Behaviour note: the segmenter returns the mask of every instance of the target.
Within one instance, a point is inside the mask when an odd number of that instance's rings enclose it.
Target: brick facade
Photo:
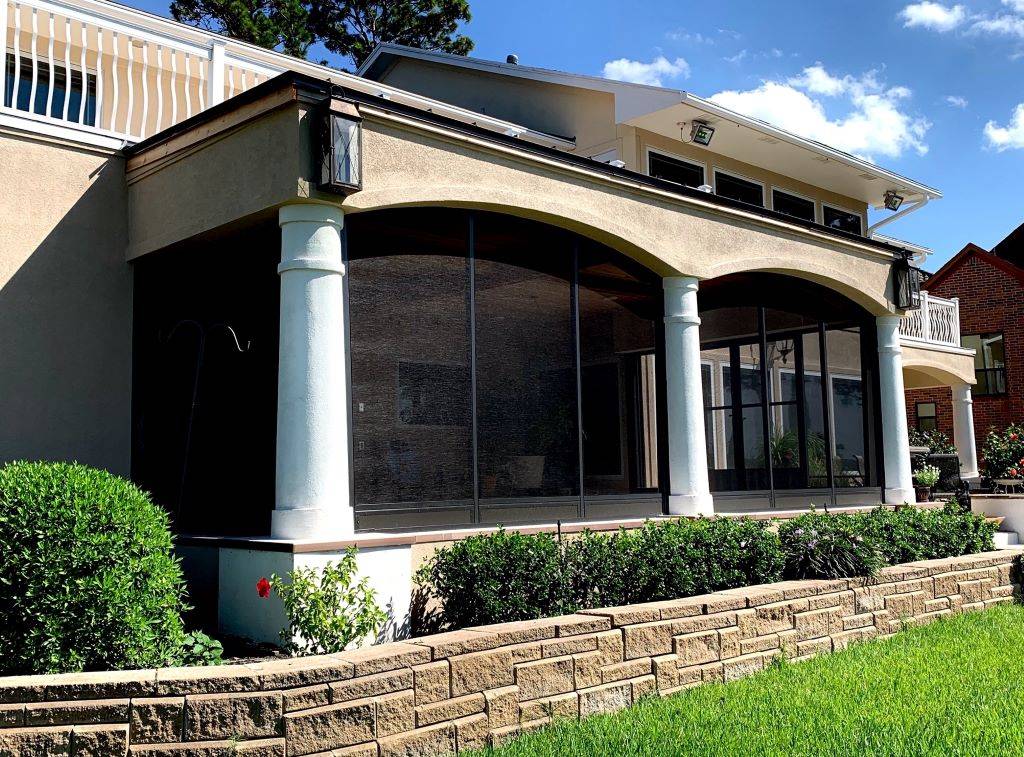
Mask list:
[[[1004,336],[1007,393],[1003,395],[974,395],[973,413],[979,458],[986,433],[993,427],[1002,428],[1011,422],[1024,421],[1024,305],[1024,270],[973,245],[969,245],[923,286],[930,294],[945,298],[960,298],[961,335],[1002,332]],[[909,428],[917,428],[915,407],[917,402],[935,402],[938,416],[938,428],[952,439],[953,429],[951,390],[947,387],[940,388],[909,390],[905,393]]]
[[[225,666],[0,678],[0,755],[183,757],[330,755],[354,757],[449,754],[496,745],[562,717],[576,718],[625,708],[645,696],[670,694],[709,681],[732,681],[763,669],[777,656],[798,660],[844,648],[854,641],[895,634],[906,626],[1013,601],[1017,549],[890,566],[873,578],[786,582],[724,591],[690,598],[587,611],[574,615],[473,628],[331,655]]]

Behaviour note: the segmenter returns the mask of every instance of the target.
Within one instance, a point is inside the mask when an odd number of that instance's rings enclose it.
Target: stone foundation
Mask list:
[[[762,669],[778,656],[800,660],[866,639],[892,635],[906,626],[1013,601],[1017,549],[885,568],[875,579],[788,582],[737,589],[684,599],[585,611],[569,616],[473,628],[333,655],[230,666],[0,678],[0,756],[56,755],[166,757],[325,755],[355,757],[444,754],[499,744],[562,717],[576,718],[623,709],[646,695],[668,695],[708,681],[731,681]]]

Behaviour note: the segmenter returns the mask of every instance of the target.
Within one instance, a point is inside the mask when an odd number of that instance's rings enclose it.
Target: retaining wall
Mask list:
[[[875,579],[782,582],[683,599],[596,610],[561,617],[473,628],[333,655],[214,667],[0,678],[0,755],[131,755],[141,757],[201,757],[240,754],[264,757],[309,754],[354,757],[445,754],[501,743],[560,717],[580,717],[621,709],[647,695],[667,695],[704,682],[734,680],[762,669],[779,655],[798,660],[848,646],[852,642],[897,633],[903,626],[1013,601],[1017,549],[916,563],[884,569]]]

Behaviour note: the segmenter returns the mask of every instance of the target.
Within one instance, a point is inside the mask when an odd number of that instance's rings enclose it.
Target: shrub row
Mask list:
[[[866,514],[838,515],[811,512],[783,523],[723,518],[649,522],[637,530],[603,534],[586,531],[560,540],[549,534],[526,535],[502,530],[490,535],[472,537],[438,550],[416,576],[421,585],[438,600],[440,626],[451,628],[536,618],[573,612],[583,608],[606,607],[677,598],[792,578],[834,578],[872,575],[886,564],[969,554],[993,549],[994,525],[953,505],[940,510],[878,509]]]

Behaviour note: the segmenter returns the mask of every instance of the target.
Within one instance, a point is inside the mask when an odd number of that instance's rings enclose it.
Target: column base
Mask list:
[[[271,538],[300,540],[305,539],[314,539],[318,541],[349,539],[353,534],[351,525],[353,521],[351,512],[346,519],[342,513],[318,508],[300,508],[298,509],[277,509],[272,512],[271,531]]]
[[[710,493],[700,494],[671,494],[668,499],[669,513],[673,515],[686,516],[714,516],[714,510],[713,499]]]
[[[912,504],[916,501],[916,495],[913,489],[893,488],[884,488],[884,503],[893,505]]]

